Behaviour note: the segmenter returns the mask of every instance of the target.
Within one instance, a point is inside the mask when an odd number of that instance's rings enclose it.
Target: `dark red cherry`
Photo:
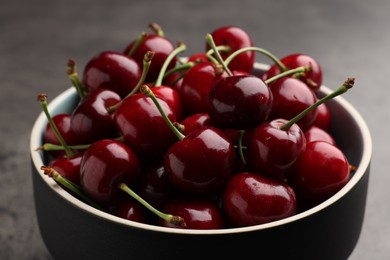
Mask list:
[[[298,78],[302,81],[314,91],[318,91],[322,83],[322,71],[321,67],[318,62],[311,57],[307,55],[303,54],[292,54],[285,57],[280,60],[286,67],[288,69],[292,69],[297,68],[303,66],[310,66],[310,71],[305,73],[305,75]],[[278,66],[276,64],[271,66],[269,70],[264,74],[262,75],[262,79],[265,80],[270,78],[280,73],[281,72]]]
[[[77,136],[73,131],[71,127],[71,115],[69,114],[58,114],[52,117],[52,118],[57,128],[67,144],[70,145],[78,144],[79,142]],[[50,143],[60,145],[60,143],[56,135],[56,134],[51,127],[49,123],[48,123],[44,132],[43,137],[43,142],[46,143]]]
[[[167,203],[164,208],[164,212],[174,215],[181,216],[184,220],[186,224],[186,229],[208,230],[213,229],[220,229],[224,228],[224,220],[221,212],[219,208],[213,203],[207,200],[195,199],[182,199],[178,200],[174,200]],[[166,222],[167,221],[160,220],[159,223],[161,226],[177,228],[177,226],[171,224]]]
[[[330,131],[331,115],[329,109],[327,105],[328,104],[323,103],[317,107],[317,116],[313,124],[313,125],[318,127],[326,131]]]
[[[141,223],[145,223],[146,219],[146,215],[144,207],[135,200],[130,198],[125,200],[121,200],[119,204],[113,209],[112,213],[116,216],[125,219]]]
[[[121,183],[125,183],[129,185],[134,184],[140,173],[140,164],[138,159],[131,149],[123,143],[118,141],[107,139],[103,139],[92,144],[84,153],[81,162],[80,172],[81,174],[81,186],[84,193],[94,201],[103,205],[111,204],[118,198],[119,194],[124,194],[117,186]]]
[[[144,56],[147,51],[153,51],[154,55],[153,60],[149,69],[145,82],[154,82],[157,78],[163,64],[169,55],[175,48],[171,41],[161,34],[161,28],[152,26],[159,26],[155,24],[151,24],[152,29],[156,30],[156,34],[148,34],[142,41],[137,48],[130,56],[137,62],[140,67],[142,67],[143,61]],[[135,40],[126,47],[124,51],[124,55],[128,55],[130,51],[133,47]],[[174,58],[168,65],[168,70],[173,68],[176,64],[178,58]]]
[[[152,92],[158,97],[165,101],[173,110],[176,116],[176,120],[180,120],[182,118],[183,112],[181,99],[177,91],[174,89],[170,87],[166,86],[157,86],[151,88]]]
[[[180,97],[181,97],[184,110],[186,114],[207,113],[207,104],[208,94],[213,85],[220,79],[227,76],[227,73],[223,71],[222,67],[216,66],[211,62],[206,62],[197,64],[190,69],[185,75],[179,92]]]
[[[232,174],[235,164],[235,152],[233,144],[229,140],[221,131],[215,128],[208,127],[204,127],[190,133],[182,140],[172,145],[166,153],[164,159],[164,166],[167,172],[167,176],[175,186],[185,192],[201,194],[214,192],[222,188]]]
[[[253,47],[253,42],[250,36],[242,29],[238,27],[232,26],[224,26],[226,27],[221,27],[213,31],[211,34],[215,43],[215,45],[220,46],[222,45],[231,47],[229,52],[221,51],[221,55],[224,60],[231,54],[236,51],[243,48],[248,47]],[[230,70],[239,70],[249,72],[251,72],[253,69],[255,58],[255,51],[248,51],[240,54],[232,60],[228,66]],[[206,45],[206,50],[210,49],[210,45]]]
[[[82,153],[77,153],[70,157],[62,156],[56,158],[51,161],[50,160],[49,167],[50,167],[54,169],[63,177],[77,185],[80,185],[80,167],[81,163]]]
[[[96,89],[88,94],[74,110],[71,119],[71,125],[73,132],[78,136],[79,140],[83,140],[83,143],[91,143],[100,139],[118,137],[118,131],[112,119],[112,115],[107,110],[107,108],[120,102],[121,98],[118,94],[110,90],[102,89]]]
[[[350,170],[347,158],[341,150],[332,144],[322,141],[315,141],[307,144],[305,149],[301,153],[294,166],[294,170],[291,174],[291,182],[298,195],[306,200],[315,203],[320,203],[332,196],[337,192],[348,182],[350,175]]]
[[[210,119],[215,126],[222,128],[244,129],[254,127],[264,122],[268,117],[271,111],[271,107],[273,98],[270,90],[266,84],[259,78],[252,76],[231,76],[219,80],[214,85],[209,92],[207,109]]]
[[[189,62],[201,63],[202,62],[208,62],[209,60],[206,54],[207,53],[198,53],[191,55],[188,59]]]
[[[167,125],[158,109],[152,100],[148,97],[142,94],[138,93],[123,100],[118,108],[114,111],[114,121],[117,127],[122,134],[126,142],[139,157],[141,160],[145,159],[152,160],[161,157],[165,152],[177,139],[175,135]],[[176,122],[176,116],[172,108],[163,100],[157,97],[158,100],[163,110],[167,116],[172,122]]]
[[[108,89],[118,93],[121,97],[125,97],[137,84],[141,76],[142,66],[138,65],[133,59],[119,53],[111,51],[104,51],[92,58],[87,64],[84,69],[82,84],[89,93],[98,88]]]
[[[254,171],[268,176],[274,179],[284,180],[291,166],[293,165],[304,148],[306,143],[304,134],[297,124],[293,124],[288,130],[282,130],[281,127],[288,121],[283,119],[276,119],[263,124],[255,128],[252,133],[252,138],[248,145],[248,159],[250,164]]]
[[[336,146],[336,143],[333,137],[326,131],[321,128],[318,127],[313,125],[311,128],[304,133],[305,135],[306,143],[312,142],[315,141],[324,141]]]
[[[211,122],[208,114],[206,113],[197,113],[199,114],[194,114],[187,117],[180,122],[180,124],[184,126],[184,130],[182,134],[187,135],[195,130],[205,126],[211,126]]]
[[[230,179],[224,191],[223,195],[222,206],[228,218],[232,223],[234,225],[239,227],[255,225],[267,223],[289,217],[296,213],[296,198],[293,189],[283,182],[275,181],[255,173],[247,172],[243,172],[235,175]]]
[[[281,118],[289,120],[291,119],[312,105],[317,101],[317,98],[312,90],[308,88],[306,84],[299,80],[294,78],[285,77],[274,82],[269,85],[273,96],[273,100],[271,112],[269,116],[270,119],[274,119]],[[297,123],[304,132],[313,125],[315,120],[317,116],[317,107],[308,113],[301,119]]]

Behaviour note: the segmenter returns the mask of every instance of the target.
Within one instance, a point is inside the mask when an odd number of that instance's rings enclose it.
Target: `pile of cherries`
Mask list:
[[[343,93],[353,86],[354,78],[349,78],[333,93],[320,99],[317,95],[323,79],[320,64],[308,55],[294,54],[279,59],[266,50],[254,46],[251,37],[241,28],[230,26],[218,28],[206,36],[206,51],[183,58],[178,55],[187,49],[184,43],[172,44],[157,24],[151,24],[152,33],[142,33],[121,52],[105,51],[98,54],[87,63],[79,80],[75,61],[69,59],[68,76],[77,90],[79,101],[72,113],[51,116],[47,109],[47,96],[39,93],[38,98],[49,121],[43,136],[44,144],[39,149],[45,151],[48,166],[42,166],[42,170],[75,196],[94,207],[129,220],[161,226],[195,229],[217,229],[257,225],[285,218],[319,204],[339,191],[349,180],[352,167],[329,133],[331,117],[325,101]],[[254,69],[256,53],[267,56],[275,64],[262,74]]]

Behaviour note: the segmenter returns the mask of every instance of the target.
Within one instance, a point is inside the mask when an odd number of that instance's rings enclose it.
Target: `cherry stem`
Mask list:
[[[83,99],[85,96],[85,92],[80,81],[77,71],[77,68],[76,63],[74,59],[70,58],[68,61],[67,66],[67,75],[70,80],[71,80],[72,84],[76,89],[77,92],[80,99]]]
[[[73,156],[73,152],[72,151],[68,146],[65,141],[58,129],[51,116],[48,110],[47,103],[47,95],[43,93],[39,93],[37,99],[40,102],[42,109],[45,114],[47,119],[57,138],[63,147],[64,147],[67,157],[69,157]]]
[[[141,76],[139,80],[136,85],[127,96],[117,103],[107,108],[108,113],[111,114],[116,110],[124,99],[133,95],[137,92],[138,92],[140,88],[144,82],[148,73],[151,63],[155,53],[151,51],[147,51],[144,56],[143,63],[143,67]]]
[[[233,59],[240,54],[249,51],[253,51],[258,52],[266,56],[272,60],[278,67],[280,70],[281,71],[283,72],[287,70],[286,66],[274,55],[270,52],[262,48],[256,47],[246,47],[238,50],[229,55],[225,60],[226,65],[228,66]]]
[[[161,37],[164,37],[165,35],[160,25],[156,23],[150,23],[149,26],[149,28],[151,28],[155,34]]]
[[[98,209],[103,210],[99,205],[94,202],[88,197],[83,193],[81,187],[70,181],[66,178],[64,177],[53,168],[46,166],[41,166],[41,168],[40,169],[44,171],[44,174],[52,178],[57,182],[67,189],[72,192],[87,203],[92,206]]]
[[[162,84],[163,79],[169,65],[175,56],[182,52],[186,50],[186,46],[183,42],[179,42],[177,47],[168,55],[161,68],[158,76],[154,85],[157,86],[161,86]]]
[[[181,64],[165,72],[164,77],[165,78],[175,73],[184,71],[188,70],[193,67],[196,63],[194,62],[186,62],[188,63]]]
[[[352,88],[355,82],[355,78],[351,77],[350,77],[337,89],[336,90],[320,99],[312,105],[304,110],[299,114],[286,123],[280,127],[281,130],[288,131],[289,128],[303,117],[309,112],[317,107],[323,103],[335,97],[345,93],[346,92],[351,88]]]
[[[309,72],[312,69],[310,65],[308,66],[303,66],[288,70],[278,74],[264,81],[267,85],[277,80],[287,76],[293,75],[294,78],[296,75],[300,75],[303,73]]]
[[[129,51],[127,55],[131,58],[138,49],[140,45],[144,40],[147,36],[147,33],[146,32],[142,32],[137,38],[134,43],[132,47]]]
[[[230,76],[234,75],[232,73],[225,63],[221,56],[221,55],[217,49],[217,46],[216,46],[212,36],[211,34],[207,34],[206,36],[206,40],[210,47],[213,49],[214,53],[215,54],[218,61],[222,66],[225,71],[226,71],[229,76]]]
[[[140,92],[151,98],[154,103],[158,109],[164,120],[169,127],[177,137],[179,140],[183,140],[185,137],[174,125],[171,121],[167,116],[164,111],[156,97],[149,87],[147,85],[143,85],[140,90]]]
[[[219,64],[218,60],[211,55],[215,53],[215,51],[216,49],[218,52],[221,51],[227,52],[231,51],[231,48],[229,46],[225,45],[220,45],[222,46],[216,46],[215,45],[215,50],[213,49],[213,48],[206,52],[206,57],[212,62],[216,65]]]
[[[186,223],[182,217],[164,213],[160,211],[155,208],[150,204],[133,191],[129,186],[124,183],[120,183],[118,186],[121,190],[125,192],[144,206],[153,213],[162,219],[174,225],[182,227],[186,227]]]
[[[239,130],[238,133],[238,141],[237,146],[239,154],[239,157],[243,165],[246,166],[247,164],[247,163],[244,156],[243,149],[242,140],[243,142],[243,137],[245,130]]]

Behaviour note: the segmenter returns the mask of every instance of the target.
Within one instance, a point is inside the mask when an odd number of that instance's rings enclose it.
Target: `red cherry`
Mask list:
[[[92,144],[84,153],[82,158],[80,170],[81,176],[81,186],[85,194],[94,201],[103,205],[111,204],[118,198],[119,194],[123,194],[117,186],[121,183],[134,184],[140,173],[140,164],[138,159],[131,149],[123,143],[118,141],[107,139],[103,139]]]
[[[240,49],[247,47],[253,47],[253,42],[250,36],[242,29],[238,27],[232,26],[224,26],[226,27],[221,27],[213,31],[211,34],[216,45],[221,47],[221,45],[230,47],[230,51],[226,52],[222,51],[221,54],[222,58],[225,59],[232,53]],[[239,70],[241,71],[252,72],[255,60],[255,51],[248,51],[240,54],[231,61],[228,67],[232,70]],[[206,45],[206,50],[210,49],[210,45]]]
[[[320,128],[316,126],[312,126],[311,128],[304,133],[305,134],[305,138],[307,143],[315,141],[324,141],[336,146],[336,143],[333,137],[327,132],[321,128]]]
[[[183,112],[181,99],[177,91],[174,89],[170,87],[166,86],[157,86],[151,88],[152,92],[158,97],[163,100],[171,107],[174,112],[176,116],[176,120],[180,120],[182,117]]]
[[[145,211],[141,204],[140,204],[135,200],[131,199],[127,199],[122,201],[111,211],[114,215],[119,217],[125,219],[141,223],[145,223],[146,220]]]
[[[233,146],[223,132],[217,129],[209,127],[204,127],[192,132],[180,141],[172,145],[166,153],[164,159],[164,166],[167,172],[167,175],[174,185],[185,192],[201,194],[214,192],[220,189],[225,184],[232,174],[235,164],[235,151]]]
[[[197,64],[190,69],[185,75],[180,89],[179,94],[182,100],[183,106],[185,113],[190,114],[203,113],[207,112],[207,102],[208,94],[213,85],[220,79],[227,76],[227,73],[223,71],[222,67],[217,67],[211,62],[205,62]]]
[[[235,174],[231,179],[230,179],[224,190],[222,204],[224,211],[231,222],[238,227],[262,224],[289,217],[296,213],[296,200],[294,190],[284,183],[269,179],[254,173],[246,172]]]
[[[165,152],[177,139],[175,135],[167,125],[158,109],[152,100],[148,97],[140,93],[138,93],[123,100],[114,113],[114,121],[117,127],[122,134],[126,142],[133,150],[137,154],[141,160],[145,159],[152,160],[156,158],[160,158]],[[176,122],[176,116],[171,107],[169,107],[165,101],[157,97],[158,100],[164,112],[171,121]]]
[[[112,119],[112,117],[107,110],[107,108],[120,102],[121,98],[118,94],[110,90],[102,89],[97,89],[88,94],[74,110],[71,119],[71,126],[74,133],[78,136],[79,140],[83,140],[83,143],[91,143],[100,139],[116,137],[118,135],[116,127]]]
[[[303,54],[292,54],[280,59],[281,63],[285,65],[287,69],[292,69],[297,68],[303,66],[308,66],[311,68],[310,71],[305,73],[305,75],[300,77],[299,79],[309,86],[313,91],[317,91],[322,84],[322,70],[318,62],[311,57],[307,55]],[[268,71],[262,75],[262,79],[265,80],[270,78],[280,73],[281,72],[278,66],[273,64]]]
[[[105,51],[92,58],[87,64],[84,69],[82,83],[87,91],[90,92],[98,88],[108,89],[118,93],[121,97],[125,97],[137,84],[141,76],[141,67],[132,59],[122,54],[111,51]]]
[[[51,161],[50,160],[49,167],[50,167],[54,169],[63,177],[77,185],[80,185],[80,168],[82,156],[82,153],[77,153],[70,157],[63,156],[59,157],[56,158]]]
[[[205,126],[211,126],[211,122],[208,114],[206,113],[197,113],[199,114],[194,114],[187,117],[180,122],[180,124],[184,126],[184,130],[182,134],[187,135],[195,130]]]
[[[207,111],[213,124],[218,127],[225,128],[244,129],[254,127],[266,121],[271,111],[271,107],[273,98],[270,90],[266,84],[259,78],[252,76],[240,76],[232,76],[221,79],[215,83],[209,92]]]
[[[330,127],[331,119],[331,115],[328,107],[325,103],[320,105],[317,108],[317,116],[313,124],[313,125],[318,127],[326,131],[329,131]]]
[[[164,208],[164,212],[175,215],[181,216],[184,220],[186,224],[186,229],[208,230],[213,229],[219,229],[224,228],[224,220],[222,214],[220,210],[215,204],[211,202],[206,200],[194,199],[182,199],[180,200],[175,200],[168,202]],[[159,225],[167,227],[178,227],[167,222],[166,221],[160,220]]]
[[[282,118],[287,120],[291,119],[315,103],[317,99],[313,91],[308,88],[306,84],[297,79],[293,78],[286,77],[273,82],[270,86],[271,91],[273,96],[273,100],[271,112],[269,118],[272,119]],[[308,113],[301,119],[297,123],[304,132],[313,125],[315,120],[317,116],[317,107]]]
[[[73,131],[71,127],[71,115],[69,114],[58,114],[52,117],[52,118],[57,128],[67,144],[70,145],[78,144],[79,142],[77,136]],[[48,123],[44,132],[43,138],[43,142],[46,143],[58,144],[59,145],[61,144],[56,135],[56,134],[51,127],[49,123]]]
[[[307,144],[305,149],[301,153],[294,166],[294,170],[291,174],[291,182],[297,193],[305,199],[311,202],[319,203],[329,198],[342,188],[348,181],[350,176],[350,170],[348,161],[343,152],[333,145],[322,141],[315,141]]]
[[[274,179],[284,180],[290,168],[296,161],[300,153],[304,148],[306,143],[304,134],[298,125],[294,124],[287,130],[282,130],[281,127],[288,122],[286,120],[282,119],[278,119],[262,124],[253,130],[251,141],[249,142],[248,149],[248,155],[249,163],[253,168],[254,171],[264,174]]]

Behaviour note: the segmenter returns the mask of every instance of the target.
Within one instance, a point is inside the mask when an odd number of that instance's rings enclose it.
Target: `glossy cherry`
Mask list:
[[[206,113],[197,113],[199,114],[194,114],[187,117],[180,122],[181,125],[183,125],[184,129],[182,133],[185,135],[187,135],[193,131],[202,127],[207,126],[211,126],[211,123],[209,115]]]
[[[146,159],[151,160],[162,157],[165,152],[177,139],[165,122],[159,110],[150,98],[140,93],[138,93],[124,99],[114,113],[114,121],[117,127],[122,134],[126,142],[139,157],[141,160]],[[159,98],[158,99],[165,113],[171,121],[176,122],[176,116],[172,108],[163,100]]]
[[[329,131],[330,129],[331,117],[330,111],[326,103],[324,103],[317,107],[317,116],[313,124],[313,125],[318,127],[326,131]]]
[[[267,223],[292,216],[296,213],[296,199],[294,190],[283,182],[273,180],[252,172],[243,172],[235,175],[229,180],[223,193],[222,204],[223,209],[229,219],[234,225],[239,227],[255,225]]]
[[[120,53],[112,51],[104,51],[93,57],[86,65],[84,69],[82,83],[85,89],[89,92],[99,88],[108,89],[114,91],[122,97],[125,97],[135,87],[141,76],[142,66],[138,65],[133,59]]]
[[[146,215],[144,207],[135,200],[133,199],[127,199],[119,202],[119,203],[115,208],[111,210],[112,214],[113,214],[118,217],[129,220],[141,223],[145,223],[146,221]]]
[[[182,217],[186,223],[186,229],[208,230],[213,229],[219,229],[224,228],[224,219],[221,210],[213,203],[207,200],[197,199],[176,199],[178,200],[173,200],[167,203],[164,208],[164,212],[169,213],[173,215],[177,215]],[[167,221],[160,220],[158,225],[169,227],[177,228],[177,226],[171,224],[166,222]]]
[[[52,118],[60,133],[68,145],[78,144],[79,140],[74,132],[71,127],[71,114],[67,114],[63,113],[64,114],[58,114],[52,117]],[[49,123],[48,123],[43,134],[43,142],[46,143],[56,144],[60,145],[61,144],[52,128]]]
[[[273,100],[271,112],[269,118],[272,119],[282,118],[287,120],[291,119],[315,103],[317,99],[313,91],[307,87],[308,86],[299,80],[294,78],[285,77],[270,84],[270,88],[273,96]],[[309,129],[314,123],[316,119],[317,115],[317,107],[308,113],[301,119],[297,123],[303,131]]]
[[[208,97],[208,104],[207,109],[210,119],[215,126],[223,128],[243,129],[252,128],[262,123],[267,120],[270,113],[273,100],[273,96],[270,89],[259,77],[239,75],[237,76],[231,76],[221,79],[215,83],[209,92]]]
[[[225,59],[232,53],[242,48],[249,47],[253,47],[253,42],[249,34],[242,29],[238,27],[234,26],[224,26],[226,27],[221,27],[213,31],[211,34],[216,45],[219,46],[228,46],[230,49],[230,51],[222,51],[220,52],[223,59]],[[237,70],[242,71],[251,72],[253,69],[255,58],[255,52],[251,51],[248,51],[240,54],[232,60],[228,67],[232,70]],[[210,45],[206,45],[206,50],[210,49]]]
[[[350,170],[348,161],[344,154],[340,149],[333,145],[323,141],[315,141],[307,144],[306,147],[299,156],[294,166],[294,170],[291,174],[291,182],[296,191],[299,196],[312,203],[319,203],[329,198],[342,188],[348,181],[350,176]]]
[[[129,185],[134,184],[140,173],[140,163],[134,152],[127,146],[121,142],[109,139],[103,139],[92,144],[84,153],[82,158],[80,170],[81,174],[81,186],[84,193],[94,201],[103,205],[112,205],[118,197],[122,193],[118,187],[119,183],[125,183]]]
[[[65,156],[60,156],[50,161],[49,166],[50,167],[54,169],[65,178],[70,181],[77,185],[80,185],[80,168],[82,156],[82,153],[77,153],[69,157]]]
[[[322,83],[322,70],[320,64],[315,60],[311,57],[305,54],[292,54],[285,57],[280,60],[286,67],[286,69],[292,69],[297,68],[303,66],[310,66],[310,71],[305,73],[304,76],[299,77],[299,79],[309,86],[313,91],[318,91]],[[281,72],[278,66],[274,63],[267,72],[262,75],[262,79],[265,80],[270,78],[280,73]]]
[[[326,131],[321,128],[318,127],[314,125],[304,133],[305,137],[307,143],[315,141],[324,141],[336,146],[336,142],[334,138]]]
[[[120,102],[121,100],[120,96],[113,91],[104,89],[96,89],[88,94],[74,110],[71,119],[71,127],[73,131],[77,136],[79,140],[83,140],[83,143],[91,143],[100,139],[118,137],[118,131],[112,119],[112,115],[107,110],[107,108]]]

